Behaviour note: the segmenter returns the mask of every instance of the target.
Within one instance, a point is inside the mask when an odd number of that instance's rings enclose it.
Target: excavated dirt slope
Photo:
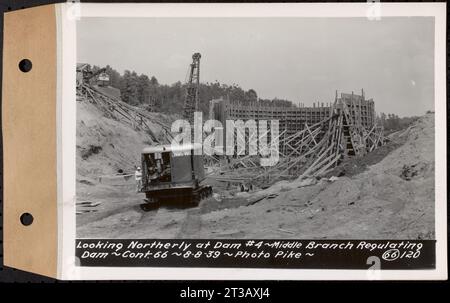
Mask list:
[[[114,174],[120,169],[126,172],[134,172],[135,165],[140,165],[140,153],[143,147],[151,144],[151,137],[144,131],[138,131],[129,126],[129,125],[105,116],[103,112],[92,103],[86,100],[77,101],[77,164],[78,176],[91,177],[107,174]],[[155,121],[160,120],[165,123],[171,119],[161,114],[153,113],[147,113],[154,116]],[[163,132],[159,124],[153,122],[150,126],[155,134],[159,135]]]
[[[276,198],[263,200],[255,205],[206,214],[202,218],[203,229],[199,232],[199,237],[206,237],[226,231],[234,230],[237,237],[260,238],[282,237],[287,238],[357,238],[380,239],[429,239],[434,237],[434,116],[430,114],[419,119],[417,123],[400,134],[393,136],[393,140],[405,142],[404,144],[392,151],[381,161],[368,167],[364,172],[350,177],[344,176],[333,182],[323,180],[313,185],[297,188],[295,182],[279,186],[279,190],[266,189],[269,193],[280,192]],[[229,233],[225,236],[234,236]]]

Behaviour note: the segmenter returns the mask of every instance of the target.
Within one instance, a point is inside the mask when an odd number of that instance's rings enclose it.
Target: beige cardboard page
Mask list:
[[[47,5],[34,8],[20,10],[6,13],[4,19],[4,28],[2,102],[3,149],[4,181],[4,264],[8,266],[48,276],[56,277],[57,271],[57,184],[56,107],[57,47],[55,5]],[[29,59],[32,63],[32,69],[28,72],[22,72],[19,68],[19,62],[23,59]],[[34,219],[31,225],[26,226],[22,224],[20,218],[23,213],[30,213]]]

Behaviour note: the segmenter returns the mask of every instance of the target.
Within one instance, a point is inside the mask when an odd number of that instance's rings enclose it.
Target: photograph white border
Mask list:
[[[242,4],[238,3],[220,4],[191,4],[179,3],[163,4],[159,3],[151,4],[106,4],[80,3],[56,4],[58,43],[58,79],[57,84],[58,108],[57,121],[62,124],[57,133],[58,151],[58,241],[59,245],[58,278],[70,280],[199,280],[440,280],[447,279],[447,244],[446,131],[446,3],[292,3],[275,4],[269,3]],[[76,21],[85,17],[268,17],[354,17],[381,18],[395,16],[431,16],[435,17],[435,147],[435,223],[436,245],[436,270],[380,270],[376,272],[364,270],[294,269],[207,268],[165,267],[78,267],[75,256],[76,214],[75,210],[76,144]]]

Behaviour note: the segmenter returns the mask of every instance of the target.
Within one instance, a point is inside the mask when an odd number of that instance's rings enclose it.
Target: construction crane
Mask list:
[[[192,125],[194,117],[194,113],[198,108],[199,90],[200,68],[200,63],[201,53],[194,53],[192,57],[193,60],[190,66],[189,74],[189,78],[187,83],[187,87],[185,100],[183,114],[183,118],[189,121]]]
[[[203,199],[212,195],[212,187],[201,182],[205,180],[204,163],[202,152],[202,144],[194,143],[180,145],[175,147],[173,144],[157,145],[144,148],[141,154],[142,164],[142,183],[138,191],[146,194],[145,203],[141,205],[141,208],[146,211],[154,209],[165,203],[169,203],[173,202],[191,206],[196,206]],[[200,63],[201,53],[194,53],[192,57],[193,61],[190,66],[183,114],[183,118],[193,124],[194,112],[198,109],[199,89]]]

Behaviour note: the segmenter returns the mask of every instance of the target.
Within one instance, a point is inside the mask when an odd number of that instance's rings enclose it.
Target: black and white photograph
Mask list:
[[[274,288],[264,287],[263,281],[339,280],[447,280],[447,216],[446,3],[382,3],[378,1],[343,3],[96,3],[69,1],[20,8],[12,3],[4,14],[2,84],[3,197],[2,262],[8,269],[9,281],[17,281],[16,270],[62,280],[155,280],[254,281],[254,287],[223,287],[210,284],[180,285],[170,295],[180,299],[255,298],[262,300],[277,295]]]
[[[377,21],[361,18],[99,18],[81,19],[77,27],[77,236],[91,238],[169,238],[366,239],[434,239],[435,186],[434,177],[434,20],[430,17],[387,17]],[[173,152],[175,136],[172,127],[176,121],[200,122],[200,141],[179,146],[188,153],[178,156]],[[214,140],[212,152],[191,153],[195,148],[206,149],[208,135]],[[230,136],[237,137],[239,132],[244,143],[238,151],[239,138],[225,143]],[[262,144],[269,146],[271,155],[263,156]],[[271,159],[272,153],[277,155],[268,166],[260,161]],[[269,122],[278,122],[276,134]],[[194,121],[194,111],[203,117]],[[210,119],[219,124],[206,123]]]
[[[437,19],[432,13],[421,14],[417,9],[396,14],[398,6],[379,7],[370,3],[357,6],[366,10],[344,14],[323,13],[312,7],[302,13],[271,14],[264,11],[234,15],[226,9],[220,13],[168,13],[165,6],[161,15],[86,13],[76,20],[76,82],[76,181],[75,191],[76,255],[82,268],[105,266],[116,267],[170,267],[355,269],[436,270],[436,247],[441,247],[437,217],[444,204],[437,201],[437,160],[437,110],[444,105],[440,87],[442,79],[437,77]]]

